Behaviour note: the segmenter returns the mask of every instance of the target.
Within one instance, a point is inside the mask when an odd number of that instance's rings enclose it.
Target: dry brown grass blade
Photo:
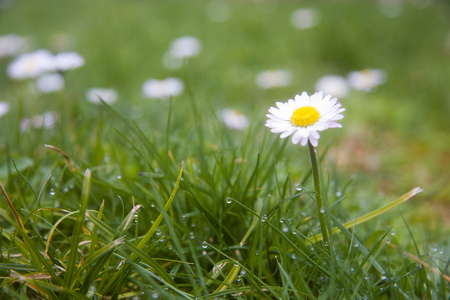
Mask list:
[[[24,229],[24,227],[22,222],[15,208],[6,191],[0,180],[0,187],[12,211],[18,225],[23,231]]]
[[[444,274],[435,268],[432,267],[427,263],[410,253],[402,250],[398,246],[387,242],[385,243],[393,248],[397,249],[403,254],[412,259],[423,266],[424,267],[429,269],[434,273],[440,276],[448,282],[450,283],[450,276]]]
[[[46,144],[43,145],[46,147],[52,149],[58,152],[64,156],[67,161],[69,166],[72,171],[76,170],[75,169],[68,155],[64,152],[58,148],[54,146]]]

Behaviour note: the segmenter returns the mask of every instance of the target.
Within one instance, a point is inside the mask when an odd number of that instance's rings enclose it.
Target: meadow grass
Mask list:
[[[447,177],[448,93],[445,88],[449,59],[444,40],[448,30],[449,5],[439,1],[423,10],[409,4],[398,18],[382,17],[375,4],[325,2],[313,5],[321,10],[321,25],[305,32],[293,29],[288,20],[292,10],[307,6],[291,2],[232,2],[230,19],[221,23],[211,22],[204,14],[208,2],[84,2],[72,3],[19,1],[0,11],[0,31],[32,36],[34,49],[49,48],[58,52],[54,34],[70,33],[70,48],[83,54],[87,65],[65,74],[66,90],[51,94],[37,94],[31,80],[16,81],[0,76],[1,100],[11,101],[11,112],[0,118],[1,184],[0,299],[230,299],[446,299],[450,294],[448,228],[439,221],[438,211],[424,212],[424,207],[445,207],[448,196]],[[264,125],[266,110],[277,101],[285,101],[304,90],[312,92],[316,79],[327,74],[342,74],[372,66],[386,70],[389,80],[372,93],[354,92],[340,100],[346,109],[343,129],[324,132],[319,142],[318,157],[326,228],[330,234],[328,246],[322,240],[308,149],[272,134]],[[202,53],[176,70],[165,69],[161,59],[171,40],[185,34],[198,36],[203,44]],[[187,86],[183,95],[164,101],[143,99],[140,88],[145,78],[181,77]],[[295,79],[291,86],[270,90],[258,89],[253,80],[259,71],[273,68],[289,68]],[[249,128],[240,132],[225,127],[218,111],[224,107],[237,107],[251,119]],[[118,103],[94,105],[84,100],[85,89],[95,86],[114,87],[119,93]],[[59,114],[55,128],[20,130],[21,119],[52,110]],[[375,155],[379,159],[376,168],[365,167],[364,161]],[[2,58],[0,67],[4,70],[10,61]],[[353,147],[355,140],[362,141],[363,149]],[[342,163],[342,156],[350,157],[350,162]],[[413,204],[404,203],[415,195]]]

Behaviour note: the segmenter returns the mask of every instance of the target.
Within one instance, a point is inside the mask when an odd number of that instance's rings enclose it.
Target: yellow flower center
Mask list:
[[[292,115],[290,120],[292,124],[296,126],[303,127],[307,127],[315,123],[320,117],[320,115],[316,108],[308,106],[304,106],[306,107],[301,107],[295,110]]]

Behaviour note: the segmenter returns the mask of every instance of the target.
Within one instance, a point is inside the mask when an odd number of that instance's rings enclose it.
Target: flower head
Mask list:
[[[304,9],[299,9],[294,11],[291,15],[291,22],[293,26],[299,29],[305,29],[317,26],[320,22],[320,15],[318,11],[314,9],[310,8],[302,8]]]
[[[167,78],[163,80],[151,79],[146,80],[143,85],[142,90],[145,97],[166,100],[172,97],[179,95],[183,92],[184,88],[184,84],[180,79],[173,77]]]
[[[58,71],[63,72],[69,70],[78,68],[84,65],[85,60],[84,59],[81,55],[75,52],[63,52],[56,54],[54,57],[54,67],[55,71]]]
[[[47,73],[49,74],[44,74],[38,77],[36,81],[36,85],[38,90],[43,93],[48,93],[55,92],[59,91],[63,89],[65,84],[63,75],[62,75],[58,73]]]
[[[1,117],[9,112],[10,108],[10,107],[9,103],[4,101],[0,101],[0,117]]]
[[[354,71],[348,74],[348,80],[351,87],[355,88],[355,89],[367,92],[371,91],[375,87],[384,83],[386,79],[386,75],[385,71],[376,69],[368,69],[360,71]]]
[[[200,53],[202,48],[200,40],[195,37],[191,36],[183,36],[181,37],[176,39],[172,42],[170,47],[169,52],[173,57],[182,59],[196,56]]]
[[[249,124],[247,117],[238,111],[234,109],[227,108],[223,110],[222,110],[220,115],[223,121],[228,128],[238,130],[242,130],[247,128]]]
[[[320,136],[318,132],[331,128],[339,128],[343,126],[336,122],[344,117],[341,113],[345,110],[338,101],[337,98],[333,98],[329,95],[324,97],[322,92],[318,92],[310,96],[305,91],[300,95],[296,95],[295,99],[289,99],[286,103],[276,102],[277,108],[272,106],[269,110],[270,114],[265,115],[269,118],[266,122],[265,126],[271,128],[271,132],[277,133],[281,133],[281,139],[292,135],[292,141],[295,145],[300,142],[303,147],[310,141],[315,148],[318,144],[318,140]]]
[[[268,71],[263,71],[258,74],[256,78],[256,83],[262,88],[267,89],[279,87],[283,87],[289,85],[292,81],[292,73],[286,70],[266,70]]]
[[[86,99],[92,103],[97,104],[101,104],[101,103],[100,99],[104,101],[109,104],[116,102],[118,97],[117,93],[114,89],[100,88],[92,88],[86,91]]]
[[[0,36],[0,57],[11,56],[13,56],[24,52],[27,51],[28,47],[28,41],[26,38],[13,34],[8,34],[6,35]]]
[[[34,78],[44,73],[52,70],[53,66],[53,55],[49,51],[45,50],[37,50],[37,51],[29,53],[24,54],[15,59],[8,67],[7,71],[9,76],[12,78],[17,79]]]
[[[315,87],[316,91],[321,91],[325,93],[325,94],[329,94],[335,97],[339,97],[340,98],[344,97],[348,95],[350,89],[346,79],[344,77],[336,75],[326,75],[328,76],[321,77],[316,83]]]

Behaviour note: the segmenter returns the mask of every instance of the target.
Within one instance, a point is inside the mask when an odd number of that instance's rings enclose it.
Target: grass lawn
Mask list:
[[[450,5],[445,1],[335,1],[306,2],[284,1],[42,1],[0,1],[0,37],[12,33],[27,38],[27,53],[46,48],[54,54],[75,51],[84,58],[83,66],[63,72],[64,89],[44,93],[35,78],[15,79],[7,74],[14,57],[0,54],[0,103],[7,103],[9,111],[0,117],[0,179],[2,186],[0,201],[0,299],[349,299],[445,299],[449,297],[450,169],[449,131],[450,93]],[[269,108],[303,93],[314,94],[318,80],[327,75],[336,75],[346,82],[346,92],[337,97],[344,108],[343,128],[322,131],[317,150],[320,174],[312,172],[310,150],[272,133],[265,125]],[[183,84],[179,94],[150,100],[142,86],[148,79],[178,78]],[[377,86],[365,90],[347,86],[349,73],[369,69],[381,70],[385,78]],[[184,36],[196,37],[202,46],[192,58],[178,60],[169,50],[175,39]],[[87,100],[89,88],[112,88],[118,99],[94,103]],[[281,70],[287,79],[265,79],[276,87],[265,89],[257,79],[264,70]],[[302,17],[296,21],[303,29],[293,26],[293,11]],[[323,211],[317,206],[319,193],[323,199]],[[238,111],[229,121],[224,113]],[[313,179],[320,180],[320,194]]]

